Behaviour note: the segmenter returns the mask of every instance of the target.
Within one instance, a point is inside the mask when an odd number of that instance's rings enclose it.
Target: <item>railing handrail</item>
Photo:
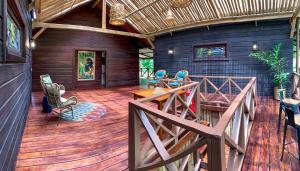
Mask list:
[[[243,101],[243,100],[246,96],[249,90],[252,88],[253,84],[255,84],[256,80],[255,76],[254,78],[253,76],[250,81],[239,95],[235,97],[231,104],[228,108],[224,113],[222,116],[222,117],[214,128],[218,130],[218,135],[222,135],[228,124],[229,123],[233,116],[233,114],[238,107]]]
[[[242,101],[246,96],[246,95],[257,79],[254,77],[240,77],[243,78],[251,79],[247,85],[242,89],[243,91],[237,96],[235,98],[230,105],[218,122],[216,126],[212,127],[209,127],[198,124],[194,122],[183,119],[168,113],[148,106],[142,103],[147,102],[149,102],[158,98],[174,93],[183,89],[186,89],[200,83],[192,81],[182,81],[180,82],[190,83],[188,84],[174,89],[170,89],[170,91],[161,94],[157,94],[150,97],[130,101],[129,103],[134,105],[136,107],[143,109],[157,117],[176,123],[178,125],[185,127],[185,128],[200,134],[211,137],[221,137],[223,134],[228,124],[232,118],[234,112],[243,101]],[[210,78],[224,78],[223,76],[217,77],[219,76],[210,76]],[[206,76],[198,76],[205,78],[209,78]],[[165,79],[163,80],[167,80],[169,79]],[[234,77],[237,78],[239,77]]]
[[[227,78],[234,79],[249,79],[249,80],[253,78],[254,77],[244,77],[230,76],[216,76],[202,75],[189,75],[190,78],[209,78],[224,79],[229,79]]]
[[[226,170],[225,155],[225,144],[230,147],[230,154],[228,158],[229,170],[237,169],[240,170],[244,158],[248,140],[250,134],[249,131],[253,124],[253,119],[255,115],[255,109],[256,103],[255,99],[256,91],[256,77],[237,77],[215,76],[190,76],[190,78],[204,78],[199,82],[188,79],[180,81],[183,86],[175,88],[161,94],[155,94],[150,97],[129,101],[129,138],[129,149],[131,156],[129,159],[130,170],[135,170],[152,169],[158,167],[164,166],[172,170],[178,167],[174,165],[174,161],[181,159],[187,161],[189,156],[199,148],[203,142],[196,138],[203,137],[207,146],[207,154],[210,162],[208,166],[209,170]],[[228,83],[229,88],[232,82],[239,90],[239,94],[232,100],[230,100],[229,106],[219,119],[216,125],[208,126],[198,123],[200,114],[200,89],[203,82],[211,84],[218,94],[224,97],[224,92],[220,92],[223,86]],[[179,153],[169,154],[166,148],[167,144],[164,144],[159,138],[158,132],[161,127],[174,138],[168,139],[176,143],[175,137],[179,141],[179,134],[176,133],[180,128],[184,130],[197,135],[194,142],[198,141],[194,146],[190,146]],[[156,150],[156,155],[161,156],[161,161],[155,160],[151,163],[145,163],[151,159],[153,154],[141,153],[148,156],[142,160],[140,167],[139,163],[142,158],[139,157],[139,142],[140,137],[139,122],[143,125],[150,138],[147,141],[151,140]],[[144,103],[169,95],[169,97],[162,111]],[[178,95],[178,91],[184,91],[188,89],[191,90],[186,102]],[[209,78],[226,79],[222,86],[217,86],[210,81]],[[184,107],[180,116],[181,117],[177,117],[176,100],[180,101]],[[247,79],[247,84],[242,88],[231,79]],[[171,131],[161,125],[163,120],[174,128],[175,134]],[[147,118],[151,116],[158,119],[153,122],[159,123],[155,129]],[[195,101],[196,113],[190,110],[190,105],[193,98]],[[189,117],[193,116],[197,119],[192,120],[184,118],[189,110],[191,112]],[[230,125],[232,120],[232,132],[228,133],[227,129]],[[235,160],[235,154],[242,154],[239,159]],[[163,79],[161,83],[164,84],[172,80]],[[147,145],[143,145],[143,150],[147,149]],[[168,109],[172,109],[170,114]],[[181,166],[186,166],[186,163]],[[198,166],[193,167],[198,168]]]

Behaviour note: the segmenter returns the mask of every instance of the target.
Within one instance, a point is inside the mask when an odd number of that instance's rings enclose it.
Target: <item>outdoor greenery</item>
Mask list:
[[[286,65],[287,65],[285,57],[280,57],[280,50],[282,45],[283,44],[279,43],[273,46],[272,50],[267,52],[261,51],[255,51],[251,53],[250,54],[249,56],[261,61],[270,67],[270,70],[274,76],[274,77],[273,81],[275,86],[278,87],[283,88],[286,82],[287,82],[287,78],[288,74],[285,70]]]
[[[153,68],[154,66],[152,57],[151,59],[140,59],[139,62],[140,68]]]
[[[149,69],[149,75],[152,76],[153,76],[154,66],[153,58],[149,58],[141,59],[140,57],[139,63],[140,73],[142,68],[143,70],[143,74],[145,71],[144,69]],[[141,73],[140,74],[141,76]]]

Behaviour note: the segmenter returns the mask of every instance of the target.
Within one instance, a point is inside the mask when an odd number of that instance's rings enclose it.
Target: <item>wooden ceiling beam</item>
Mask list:
[[[291,24],[291,27],[290,38],[293,38],[295,30],[295,27],[297,22],[296,22],[298,17],[300,13],[300,1],[298,1],[298,3],[297,7],[294,12],[290,20]]]
[[[148,36],[153,37],[162,34],[168,33],[170,32],[182,30],[205,26],[222,24],[231,23],[245,22],[263,20],[267,20],[283,18],[287,18],[291,17],[293,13],[291,12],[285,12],[281,13],[271,14],[257,15],[243,16],[231,17],[214,20],[203,21],[190,24],[184,24],[170,28],[159,30],[159,31],[147,34]]]
[[[92,8],[96,7],[100,2],[102,0],[95,0],[94,4],[93,2]]]
[[[106,16],[107,12],[106,5],[106,0],[102,0],[102,29],[106,29],[106,18],[107,14]]]
[[[34,40],[38,38],[46,29],[47,28],[41,28],[33,37]]]
[[[109,29],[95,28],[97,27],[83,26],[77,25],[65,24],[47,23],[46,23],[39,22],[35,23],[34,27],[46,28],[59,29],[60,29],[79,30],[84,31],[94,32],[112,34],[124,36],[134,37],[143,39],[147,39],[148,37],[148,36],[141,34],[128,32],[113,30]]]

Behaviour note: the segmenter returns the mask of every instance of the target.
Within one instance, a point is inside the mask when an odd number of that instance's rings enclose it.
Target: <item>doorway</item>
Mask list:
[[[84,50],[75,50],[75,56],[73,74],[73,88],[76,89],[86,89],[101,88],[105,88],[106,86],[106,51]]]

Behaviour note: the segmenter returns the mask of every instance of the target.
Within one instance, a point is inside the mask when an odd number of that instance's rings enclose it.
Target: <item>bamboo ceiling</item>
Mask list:
[[[193,0],[192,4],[189,7],[172,9],[175,16],[176,22],[174,26],[168,26],[164,21],[167,11],[170,5],[168,0],[118,0],[125,5],[126,13],[126,21],[142,34],[155,35],[167,32],[201,26],[208,26],[214,24],[261,20],[279,18],[286,18],[291,17],[300,4],[300,0]],[[38,21],[45,22],[50,20],[81,5],[93,1],[91,0],[36,0],[40,8],[38,8],[39,15],[38,16]],[[107,0],[108,5],[111,6],[114,0]],[[94,0],[94,2],[102,2],[100,1]]]

